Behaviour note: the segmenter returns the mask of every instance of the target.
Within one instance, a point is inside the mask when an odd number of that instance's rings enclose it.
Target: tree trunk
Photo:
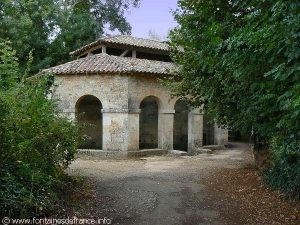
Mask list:
[[[270,162],[270,155],[269,146],[265,139],[261,137],[255,136],[253,141],[254,145],[253,146],[253,150],[255,165],[258,168],[263,168],[268,166]]]

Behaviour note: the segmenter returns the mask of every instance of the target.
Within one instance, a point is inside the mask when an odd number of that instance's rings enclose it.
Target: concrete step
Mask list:
[[[205,154],[212,154],[213,152],[213,150],[209,149],[201,148],[199,148],[193,151],[192,155]]]
[[[141,149],[143,150],[132,151],[128,151],[128,157],[140,157],[151,156],[155,156],[164,155],[168,153],[168,150],[162,149]]]
[[[204,149],[217,150],[224,150],[227,148],[223,145],[207,145],[200,148]]]
[[[180,156],[185,156],[189,154],[185,151],[177,150],[169,150],[169,154],[171,155]]]
[[[160,149],[146,149],[134,151],[114,151],[110,150],[110,151],[91,149],[79,149],[76,158],[86,159],[90,160],[105,159],[125,159],[129,157],[137,157],[154,156],[158,156],[168,154],[168,150]]]
[[[107,159],[123,159],[127,158],[127,152],[121,151],[109,151],[94,149],[78,149],[78,153],[76,154],[76,158],[86,159],[88,160]]]

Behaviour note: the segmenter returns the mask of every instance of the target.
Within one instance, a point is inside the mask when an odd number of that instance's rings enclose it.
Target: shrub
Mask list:
[[[293,135],[285,139],[279,138],[274,138],[272,142],[271,148],[272,154],[273,159],[271,167],[265,171],[264,176],[265,181],[273,188],[277,188],[292,196],[297,199],[300,199],[300,138]]]
[[[25,79],[20,74],[14,52],[10,47],[8,42],[3,42],[0,52],[0,109],[1,113],[0,122],[0,213],[6,216],[34,216],[43,215],[52,210],[54,205],[60,196],[59,190],[59,186],[63,185],[66,176],[64,171],[74,158],[79,140],[78,129],[76,125],[65,118],[61,116],[55,101],[48,98],[53,82],[53,76],[49,75],[33,79]]]

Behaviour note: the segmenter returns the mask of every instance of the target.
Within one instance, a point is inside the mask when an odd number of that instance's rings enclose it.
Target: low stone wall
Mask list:
[[[123,159],[141,157],[154,156],[165,155],[169,153],[169,151],[164,149],[151,149],[135,151],[108,151],[102,150],[84,149],[80,149],[77,154],[76,157],[77,158],[90,160],[111,159]]]

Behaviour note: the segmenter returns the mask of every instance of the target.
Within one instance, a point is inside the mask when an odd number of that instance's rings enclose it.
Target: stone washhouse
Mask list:
[[[44,72],[52,72],[55,76],[55,87],[53,93],[53,97],[58,100],[59,107],[68,117],[81,123],[83,127],[82,132],[86,137],[86,141],[79,148],[84,149],[102,150],[102,152],[112,152],[119,155],[126,155],[149,150],[153,151],[180,150],[190,152],[204,145],[227,145],[228,139],[228,132],[207,120],[204,114],[198,109],[190,109],[184,101],[170,98],[170,91],[160,83],[159,78],[168,76],[176,66],[170,60],[168,45],[159,41],[137,38],[130,36],[121,35],[102,38],[71,53],[77,59],[48,69]]]

